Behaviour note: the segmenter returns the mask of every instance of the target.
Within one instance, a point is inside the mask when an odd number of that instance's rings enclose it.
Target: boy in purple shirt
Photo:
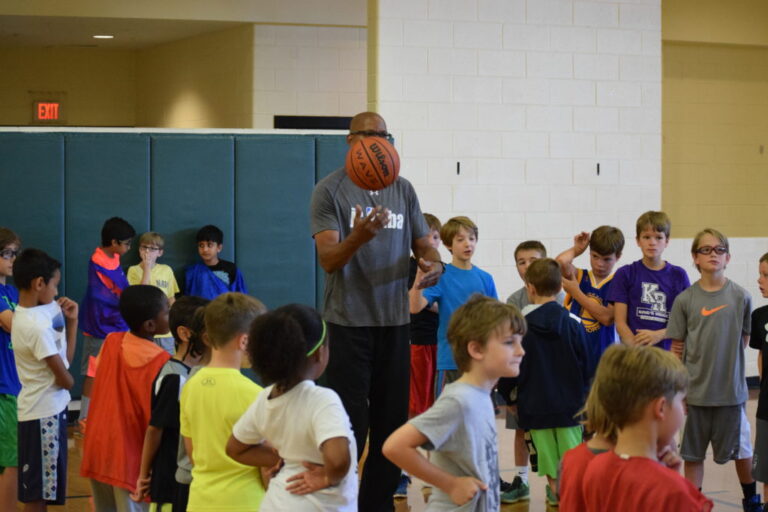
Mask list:
[[[689,279],[685,270],[662,259],[662,255],[669,242],[671,223],[666,213],[658,211],[647,211],[639,217],[636,224],[636,241],[643,254],[642,259],[620,268],[616,273],[608,294],[608,301],[614,304],[614,312],[616,329],[623,342],[629,345],[655,345],[666,350],[670,350],[671,340],[666,337],[666,326],[673,303],[678,294],[690,286]]]
[[[101,246],[96,248],[89,261],[87,290],[81,305],[79,322],[84,336],[81,365],[81,373],[84,377],[79,420],[80,432],[84,434],[91,390],[93,383],[93,377],[88,376],[88,368],[91,357],[96,357],[99,353],[105,337],[110,333],[130,330],[119,312],[119,298],[123,290],[128,287],[128,281],[120,265],[120,257],[130,249],[132,241],[136,234],[134,229],[125,219],[113,217],[104,222],[101,232]]]

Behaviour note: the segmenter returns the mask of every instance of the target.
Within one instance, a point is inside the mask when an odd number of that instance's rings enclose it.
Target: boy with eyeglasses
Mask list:
[[[142,261],[138,264],[128,268],[127,278],[130,285],[144,284],[153,285],[161,289],[167,297],[171,307],[176,295],[180,291],[172,268],[168,265],[157,263],[157,259],[163,255],[164,247],[164,240],[160,234],[155,232],[145,232],[139,239],[139,255]],[[175,350],[173,337],[170,332],[156,337],[155,342],[162,348],[173,355]]]
[[[105,337],[112,332],[123,332],[129,329],[120,313],[119,302],[122,291],[129,286],[127,279],[120,265],[120,257],[129,251],[132,241],[136,234],[134,228],[125,220],[119,217],[113,217],[104,222],[101,232],[101,245],[95,249],[90,259],[88,269],[88,281],[85,295],[81,304],[79,321],[84,338],[80,371],[84,377],[80,413],[80,433],[84,434],[93,381],[92,377],[88,376],[88,370],[91,359],[96,357],[99,353]]]
[[[752,473],[752,447],[750,441],[750,429],[745,410],[748,393],[746,385],[744,350],[748,342],[751,329],[751,297],[745,289],[725,277],[724,272],[730,259],[728,238],[715,229],[707,228],[697,234],[690,249],[694,262],[702,277],[675,299],[667,327],[667,334],[672,340],[672,352],[681,358],[690,376],[690,383],[687,399],[688,411],[680,453],[685,463],[685,477],[699,489],[702,485],[706,450],[711,441],[715,463],[722,464],[734,459],[737,474],[744,494],[743,511],[763,511]]]
[[[17,469],[18,465],[17,446],[17,397],[21,388],[18,375],[10,336],[13,314],[18,303],[19,293],[15,286],[6,283],[6,279],[14,274],[12,268],[20,247],[20,239],[12,230],[0,226],[0,510],[14,510],[17,502]]]

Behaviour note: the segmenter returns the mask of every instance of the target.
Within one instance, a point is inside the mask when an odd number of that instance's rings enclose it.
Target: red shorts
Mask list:
[[[436,363],[437,345],[411,345],[410,382],[409,411],[409,417],[413,417],[422,413],[428,409],[434,402],[434,382],[436,370]]]

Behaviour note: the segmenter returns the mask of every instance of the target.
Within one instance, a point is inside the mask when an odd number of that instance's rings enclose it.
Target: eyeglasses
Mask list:
[[[390,142],[394,140],[392,134],[386,131],[361,130],[356,131],[350,131],[349,135],[360,135],[366,137],[380,137],[384,138]]]
[[[140,250],[141,250],[149,252],[155,252],[161,250],[159,247],[142,245],[140,246]]]
[[[122,246],[130,247],[132,243],[132,239],[127,239],[125,240],[120,240],[118,241],[119,245],[124,245]]]
[[[0,258],[7,260],[11,260],[15,258],[19,254],[18,250],[9,249],[5,249],[1,251],[0,252]]]
[[[713,252],[718,255],[723,255],[728,253],[728,248],[724,246],[714,246],[716,247],[708,246],[703,246],[698,248],[695,252],[702,255],[708,255]]]

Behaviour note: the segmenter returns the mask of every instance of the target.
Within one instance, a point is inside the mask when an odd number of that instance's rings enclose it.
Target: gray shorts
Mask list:
[[[683,460],[691,462],[704,462],[708,445],[712,443],[714,461],[720,465],[732,460],[746,459],[752,456],[752,448],[750,440],[750,427],[745,410],[745,404],[740,405],[711,407],[688,405],[688,414],[684,429],[680,453]]]
[[[768,420],[763,420],[758,418],[756,421],[756,437],[753,458],[752,474],[755,479],[761,482],[768,482]]]
[[[97,338],[90,336],[83,336],[83,342],[81,358],[81,375],[87,375],[90,357],[97,357],[101,349],[104,339],[102,338]]]

